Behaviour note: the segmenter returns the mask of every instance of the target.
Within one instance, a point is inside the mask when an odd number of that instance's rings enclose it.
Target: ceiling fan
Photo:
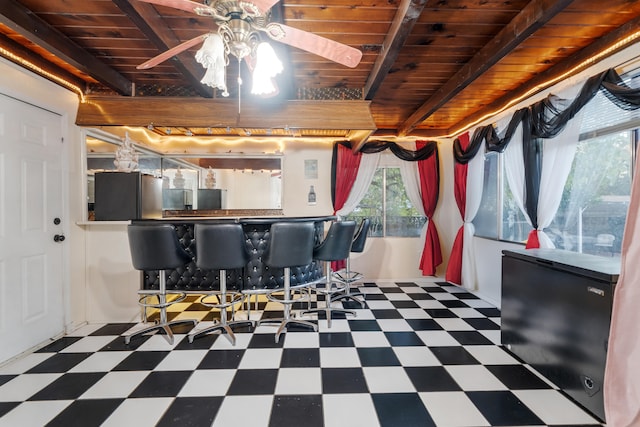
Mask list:
[[[269,10],[278,0],[204,0],[204,4],[188,0],[138,0],[145,2],[186,11],[201,16],[208,16],[212,18],[218,27],[218,32],[224,41],[227,52],[237,57],[239,61],[243,59],[248,59],[252,55],[260,40],[259,33],[263,33],[273,40],[304,50],[348,67],[355,68],[359,63],[362,56],[362,51],[349,46],[306,31],[301,30],[279,23],[269,22]],[[206,33],[178,45],[147,61],[137,67],[139,69],[148,69],[204,41],[214,33]]]

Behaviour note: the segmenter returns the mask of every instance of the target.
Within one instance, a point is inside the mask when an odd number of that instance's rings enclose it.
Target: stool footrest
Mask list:
[[[146,308],[152,308],[161,309],[166,308],[173,304],[178,303],[182,301],[186,298],[187,294],[184,292],[167,292],[166,294],[156,293],[142,294],[138,301],[139,305]],[[169,301],[154,303],[146,302],[146,299],[150,297],[154,297],[158,298],[162,296],[166,297],[176,295],[177,295],[177,298],[172,299]]]
[[[281,288],[273,292],[271,292],[266,295],[268,300],[279,303],[284,304],[288,304],[290,305],[299,302],[306,302],[310,300],[309,295],[297,294],[293,292],[290,298],[285,298],[285,296],[277,297],[284,292]]]
[[[208,294],[201,297],[200,301],[199,301],[202,305],[213,308],[226,308],[231,307],[239,303],[244,299],[243,295],[239,292],[228,292],[224,293],[217,291],[213,292],[208,292]],[[216,304],[206,301],[206,299],[211,297],[216,297],[218,301]],[[220,297],[224,297],[226,296],[231,297],[231,299],[223,303],[220,301]]]

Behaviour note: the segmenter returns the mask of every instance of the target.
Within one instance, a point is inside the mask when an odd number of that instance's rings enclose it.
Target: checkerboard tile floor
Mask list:
[[[126,346],[121,336],[143,325],[130,324],[89,325],[33,353],[0,367],[0,426],[233,426],[253,427],[378,426],[597,426],[601,424],[528,366],[518,361],[499,345],[500,312],[495,307],[460,288],[429,279],[408,282],[379,281],[362,283],[359,288],[366,296],[366,308],[352,302],[341,304],[357,311],[357,317],[336,315],[329,330],[322,314],[318,320],[319,332],[294,326],[275,344],[273,324],[236,330],[236,347],[216,333],[202,337],[189,344],[185,330],[179,332],[172,346],[160,335],[136,337]],[[193,297],[173,308],[170,317],[198,318],[208,323],[216,316]],[[281,306],[263,299],[251,314],[254,319],[282,316]]]

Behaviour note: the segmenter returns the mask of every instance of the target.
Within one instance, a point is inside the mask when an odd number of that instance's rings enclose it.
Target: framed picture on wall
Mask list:
[[[317,179],[318,177],[318,161],[315,159],[308,159],[304,161],[304,173],[305,179]]]

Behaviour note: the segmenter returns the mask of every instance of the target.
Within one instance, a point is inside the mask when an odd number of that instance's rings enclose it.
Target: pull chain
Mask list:
[[[241,60],[242,59],[238,58],[238,75],[237,79],[238,85],[238,113],[240,116],[241,108],[241,92],[242,92],[241,88],[242,84],[241,71]]]

